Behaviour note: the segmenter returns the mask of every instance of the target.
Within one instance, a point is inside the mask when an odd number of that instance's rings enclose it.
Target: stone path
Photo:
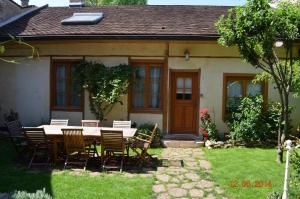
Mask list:
[[[161,199],[182,198],[189,198],[220,199],[228,199],[224,195],[224,190],[220,187],[215,184],[210,178],[211,166],[210,162],[204,159],[204,153],[198,148],[165,148],[162,153],[161,158],[169,161],[183,160],[183,167],[179,165],[170,166],[164,167],[158,167],[157,171],[155,175],[156,179],[155,185],[153,185],[153,198]]]

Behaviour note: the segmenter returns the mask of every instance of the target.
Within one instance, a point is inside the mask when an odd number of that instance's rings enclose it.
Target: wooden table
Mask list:
[[[100,130],[116,130],[123,131],[123,137],[127,139],[128,138],[130,138],[134,136],[137,130],[136,128],[129,128],[125,129],[121,128],[101,127],[92,127],[72,126],[67,126],[47,125],[41,125],[43,126],[39,126],[39,128],[44,128],[45,133],[48,139],[52,141],[53,143],[53,161],[56,162],[57,158],[57,146],[59,142],[63,141],[63,135],[61,129],[83,129],[83,136],[86,138],[92,138],[98,140],[100,140],[101,135]]]

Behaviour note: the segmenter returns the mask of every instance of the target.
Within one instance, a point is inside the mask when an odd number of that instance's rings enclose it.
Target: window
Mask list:
[[[52,67],[52,76],[51,80],[52,80],[51,84],[52,86],[51,90],[52,108],[54,110],[72,110],[76,111],[76,110],[80,111],[82,108],[82,91],[81,87],[78,82],[74,78],[75,65],[79,63],[78,61],[54,61]]]
[[[192,98],[192,78],[190,77],[185,77],[187,78],[181,77],[180,77],[176,79],[176,99],[179,100],[191,100]]]
[[[131,91],[131,111],[145,111],[143,112],[152,111],[161,111],[162,105],[162,82],[163,64],[159,63],[132,63],[135,69],[135,74],[133,75],[133,79]]]
[[[262,95],[265,102],[267,99],[267,83],[263,82],[264,83],[258,83],[254,84],[252,81],[256,75],[252,74],[224,74],[223,96],[223,119],[230,117],[231,113],[237,110],[237,109],[240,104],[241,100],[245,97],[254,97],[258,95]]]

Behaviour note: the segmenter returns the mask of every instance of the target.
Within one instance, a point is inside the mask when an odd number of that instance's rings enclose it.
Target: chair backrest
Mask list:
[[[47,139],[46,135],[44,131],[44,128],[30,128],[24,127],[23,130],[24,133],[28,143],[29,143],[30,146],[45,144],[47,144]]]
[[[85,127],[98,127],[99,126],[99,122],[101,121],[97,120],[81,120],[82,126]]]
[[[113,123],[113,128],[131,128],[131,121],[118,121],[114,120]]]
[[[7,122],[6,124],[9,134],[9,135],[13,137],[18,136],[24,136],[24,134],[22,132],[22,127],[21,123],[17,120],[13,120],[15,121]]]
[[[67,126],[68,126],[68,119],[51,119],[50,125]]]
[[[123,131],[111,130],[101,130],[101,148],[102,146],[104,150],[109,150],[119,152],[123,152],[125,147],[124,146]]]
[[[143,146],[144,149],[146,149],[150,147],[152,143],[154,138],[157,131],[158,126],[156,123],[150,135],[148,136],[144,136],[144,135],[140,133],[140,135],[138,132],[136,136],[141,138],[146,141]]]
[[[83,129],[61,129],[62,133],[63,133],[64,143],[67,154],[70,154],[74,152],[85,152],[85,144],[83,134]]]
[[[158,125],[157,123],[156,123],[152,131],[150,136],[152,137],[149,139],[150,144],[151,144],[154,138],[157,131]]]

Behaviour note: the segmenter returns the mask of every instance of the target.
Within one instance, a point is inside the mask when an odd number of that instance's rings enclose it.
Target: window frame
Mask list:
[[[149,100],[148,98],[150,94],[149,92],[150,78],[150,67],[154,66],[160,68],[161,79],[160,80],[160,90],[159,94],[160,102],[160,107],[158,108],[153,108],[145,107],[137,108],[133,106],[133,88],[132,83],[130,86],[128,96],[129,113],[163,113],[164,99],[163,89],[164,89],[163,85],[164,79],[164,65],[165,67],[164,61],[160,60],[134,60],[130,61],[130,65],[133,67],[141,67],[145,66],[146,70],[145,75],[145,87],[144,100],[145,104],[149,105]],[[133,81],[133,77],[132,80],[130,81]]]
[[[84,99],[84,89],[81,89],[81,99],[80,106],[71,106],[70,102],[71,98],[71,80],[70,76],[71,72],[71,66],[75,64],[79,64],[81,60],[71,60],[60,59],[56,60],[51,60],[51,72],[50,70],[51,80],[50,84],[51,86],[50,91],[51,91],[50,95],[51,99],[51,104],[50,109],[53,111],[60,111],[77,112],[81,112],[83,111]],[[65,106],[59,106],[55,105],[56,95],[57,94],[56,89],[56,76],[57,66],[60,64],[67,65],[67,67],[66,74],[67,72],[66,81],[66,97],[67,105]]]
[[[223,76],[223,88],[222,107],[222,118],[224,122],[226,119],[226,113],[227,95],[227,82],[231,80],[238,80],[242,81],[242,98],[245,98],[246,96],[247,88],[247,84],[246,84],[248,80],[252,80],[255,78],[256,74],[244,73],[224,73]],[[268,83],[269,82],[265,81],[261,83],[262,87],[262,93],[264,104],[264,106],[267,102],[268,98]]]

